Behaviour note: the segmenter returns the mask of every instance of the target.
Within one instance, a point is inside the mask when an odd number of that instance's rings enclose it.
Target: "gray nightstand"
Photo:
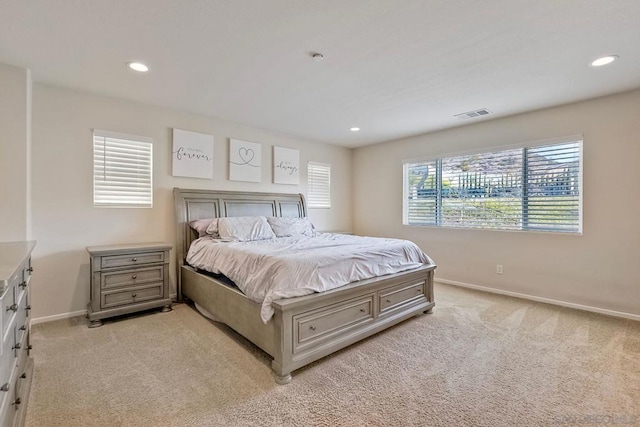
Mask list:
[[[102,326],[102,319],[154,308],[161,307],[163,312],[170,311],[172,301],[169,295],[169,256],[172,246],[165,243],[136,244],[86,247],[90,255],[91,276],[90,301],[87,308],[90,328]]]

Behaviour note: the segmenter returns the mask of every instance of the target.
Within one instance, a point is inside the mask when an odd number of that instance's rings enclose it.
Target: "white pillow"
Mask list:
[[[285,217],[270,217],[266,219],[277,237],[284,237],[304,235],[305,236],[313,236],[313,225],[307,218]]]
[[[227,241],[249,241],[271,239],[276,237],[264,216],[259,216],[255,217],[231,217],[218,219],[218,232],[222,240]]]

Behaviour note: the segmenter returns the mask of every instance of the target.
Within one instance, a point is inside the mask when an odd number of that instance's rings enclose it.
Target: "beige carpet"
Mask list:
[[[185,304],[176,305],[172,313],[155,312],[108,322],[101,328],[88,329],[84,317],[36,325],[33,329],[35,373],[28,409],[26,426],[445,426],[640,425],[640,323],[437,284],[435,313],[415,318],[297,371],[289,385],[277,387],[272,378],[268,356],[223,326],[214,325]]]

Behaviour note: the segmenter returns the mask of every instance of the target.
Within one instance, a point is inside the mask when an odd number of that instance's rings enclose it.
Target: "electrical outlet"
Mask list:
[[[496,273],[499,274],[503,274],[503,265],[498,264],[496,267]]]

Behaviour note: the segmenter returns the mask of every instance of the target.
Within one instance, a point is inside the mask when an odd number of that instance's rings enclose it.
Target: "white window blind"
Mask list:
[[[566,140],[560,143],[528,146],[520,148],[404,163],[404,225],[433,225],[437,226],[510,230],[533,230],[582,233],[582,212],[581,191],[582,169],[582,140]]]
[[[94,206],[107,207],[152,207],[153,192],[152,185],[152,166],[153,162],[152,149],[152,140],[149,138],[117,134],[103,131],[95,130],[93,135],[94,169],[93,185],[94,193]]]
[[[331,183],[331,165],[327,164],[312,162],[308,162],[308,208],[331,208],[331,203],[330,191]]]

